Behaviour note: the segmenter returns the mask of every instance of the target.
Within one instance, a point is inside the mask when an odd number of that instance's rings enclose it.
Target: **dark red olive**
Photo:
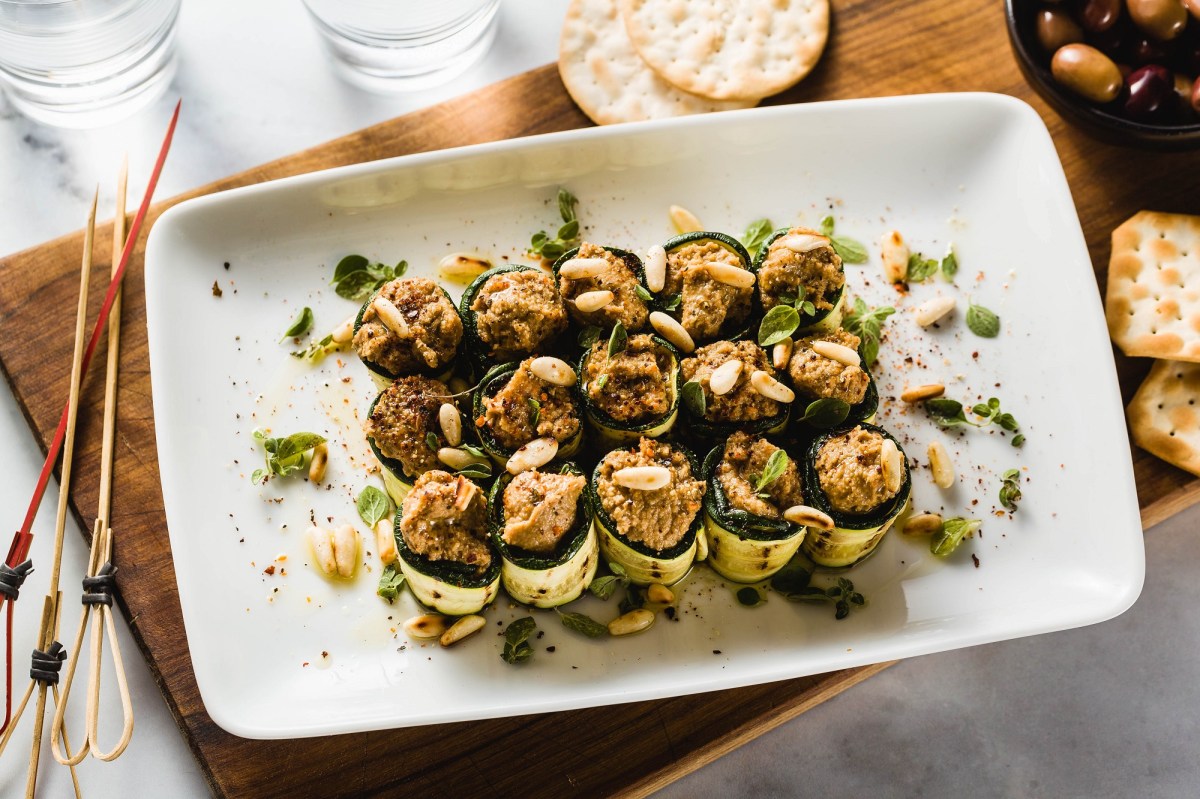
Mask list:
[[[1084,42],[1084,34],[1082,30],[1072,17],[1063,8],[1045,8],[1038,12],[1036,27],[1037,37],[1043,49],[1049,53],[1053,53],[1066,44]]]
[[[1114,26],[1121,15],[1122,4],[1121,0],[1084,0],[1079,10],[1079,19],[1084,29],[1093,33],[1105,31]]]
[[[1162,109],[1168,108],[1175,95],[1173,74],[1163,66],[1151,64],[1132,71],[1125,81],[1126,96],[1124,102],[1125,114],[1132,119],[1143,121],[1151,120],[1159,114]]]
[[[1168,57],[1167,47],[1161,42],[1145,36],[1135,38],[1128,49],[1129,60],[1137,66],[1154,63],[1165,63]]]

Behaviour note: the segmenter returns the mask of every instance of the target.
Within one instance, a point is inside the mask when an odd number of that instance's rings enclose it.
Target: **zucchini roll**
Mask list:
[[[646,334],[628,336],[623,349],[610,353],[610,341],[597,341],[581,358],[579,372],[582,382],[582,399],[587,419],[600,444],[606,448],[623,445],[642,437],[657,438],[669,433],[678,415],[680,392],[680,362],[676,351],[665,339]]]
[[[476,613],[496,598],[501,578],[501,561],[488,542],[485,493],[479,486],[464,477],[434,469],[422,475],[400,505],[395,524],[395,535],[400,568],[417,599],[423,604],[441,613],[455,616]]]
[[[463,326],[457,310],[447,293],[432,280],[421,278],[404,278],[391,281],[380,287],[360,308],[354,323],[353,346],[380,389],[384,388],[399,376],[416,374],[446,380],[453,368],[463,334]]]
[[[806,527],[783,518],[786,510],[804,504],[801,470],[787,452],[762,437],[737,432],[707,455],[704,466],[707,489],[704,499],[705,525],[709,549],[708,564],[721,575],[734,582],[751,583],[770,577],[788,563],[805,539]]]
[[[639,295],[639,288],[645,292],[643,264],[636,255],[624,250],[583,242],[580,247],[568,251],[555,262],[553,269],[562,299],[572,320],[582,326],[594,326],[607,330],[620,323],[629,331],[639,331],[647,325],[649,310]]]
[[[872,376],[860,359],[860,338],[840,328],[799,338],[794,343],[792,355],[787,370],[802,407],[815,400],[826,398],[837,399],[845,402],[851,407],[845,423],[870,422],[874,420],[878,406],[878,392]]]
[[[507,265],[488,270],[473,281],[463,293],[460,306],[467,341],[477,362],[476,366],[506,362],[546,350],[549,344],[567,329],[567,315],[552,277],[541,269],[524,265]]]
[[[498,465],[504,466],[515,451],[536,438],[551,437],[558,442],[557,458],[570,458],[580,447],[583,436],[583,412],[576,388],[577,375],[567,363],[556,358],[541,357],[494,367],[484,378],[474,392],[472,405],[475,427],[485,450]]]
[[[895,438],[882,427],[862,423],[851,427],[843,427],[819,435],[810,443],[806,459],[804,492],[809,505],[826,514],[833,523],[832,529],[810,529],[802,546],[803,550],[817,565],[830,569],[848,568],[860,562],[871,554],[894,522],[907,506],[911,490],[911,480],[906,457]]]
[[[703,414],[695,402],[685,403],[689,432],[706,439],[723,438],[738,430],[753,433],[777,433],[785,428],[789,415],[791,401],[796,397],[793,391],[779,382],[764,350],[752,340],[718,341],[699,348],[680,364],[684,383],[696,382],[703,394]]]
[[[670,239],[663,246],[666,252],[666,278],[660,300],[673,305],[674,296],[679,296],[678,309],[673,313],[694,342],[701,343],[721,338],[736,338],[744,335],[751,313],[754,279],[749,255],[741,243],[726,234],[715,232],[690,232]]]
[[[621,564],[634,584],[643,585],[654,583],[669,585],[681,580],[690,569],[697,553],[698,540],[703,528],[702,502],[705,491],[705,483],[695,478],[698,466],[691,452],[679,445],[642,438],[636,448],[614,450],[606,454],[596,466],[588,489],[601,551],[607,562]]]
[[[586,478],[574,464],[561,465],[558,472],[525,471],[516,476],[504,473],[493,485],[489,501],[489,533],[491,542],[502,558],[502,580],[506,591],[514,600],[537,607],[554,607],[573,601],[583,593],[595,575],[599,559],[597,542],[586,500]]]
[[[840,326],[845,293],[845,275],[842,260],[833,248],[829,238],[808,228],[797,227],[775,231],[760,247],[753,266],[757,279],[759,303],[764,312],[783,302],[797,306],[802,301],[811,302],[815,313],[809,314],[797,307],[801,317],[800,330],[835,330]]]
[[[454,401],[445,385],[434,379],[410,375],[398,379],[376,397],[370,407],[364,430],[369,445],[381,465],[385,488],[396,503],[402,502],[417,478],[428,471],[441,468],[437,450],[449,445],[438,421],[440,406]]]

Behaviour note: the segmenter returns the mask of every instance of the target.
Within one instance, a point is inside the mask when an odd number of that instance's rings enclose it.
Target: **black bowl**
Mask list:
[[[1096,138],[1110,143],[1162,150],[1200,149],[1200,122],[1165,124],[1138,122],[1116,115],[1060,86],[1054,79],[1049,68],[1051,54],[1044,53],[1036,35],[1036,15],[1045,4],[1036,0],[1006,0],[1007,29],[1013,53],[1026,80],[1040,96],[1066,120]]]

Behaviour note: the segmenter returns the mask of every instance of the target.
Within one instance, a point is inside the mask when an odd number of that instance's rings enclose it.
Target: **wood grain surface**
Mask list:
[[[684,698],[520,718],[293,741],[247,741],[222,732],[205,713],[194,680],[182,624],[159,485],[147,358],[141,247],[126,277],[113,515],[123,610],[176,718],[217,794],[232,797],[517,794],[533,797],[644,795],[865,678],[886,665]],[[1200,214],[1200,153],[1157,154],[1100,144],[1064,124],[1023,82],[1007,46],[1002,4],[963,0],[835,0],[830,46],[816,70],[799,86],[767,102],[771,104],[946,91],[995,91],[1027,99],[1046,120],[1063,162],[1102,287],[1111,229],[1140,208]],[[372,127],[158,204],[150,218],[187,197],[320,169],[415,152],[576,128],[589,124],[568,97],[551,65],[435,107]],[[0,363],[43,448],[58,419],[66,394],[71,342],[61,331],[73,305],[82,234],[74,234],[0,260]],[[1135,449],[1135,475],[1146,527],[1200,500],[1200,481]],[[84,383],[74,507],[87,530],[96,504],[103,385],[100,371],[94,368]],[[1149,363],[1116,357],[1125,399],[1132,395]],[[104,281],[95,280],[92,308],[97,308]],[[1098,289],[1090,283],[1077,287],[1083,296]]]

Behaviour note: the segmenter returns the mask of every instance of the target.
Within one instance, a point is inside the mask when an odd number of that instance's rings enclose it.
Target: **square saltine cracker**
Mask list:
[[[1171,361],[1157,361],[1127,408],[1127,416],[1134,442],[1145,450],[1174,465],[1200,476],[1200,364]]]

